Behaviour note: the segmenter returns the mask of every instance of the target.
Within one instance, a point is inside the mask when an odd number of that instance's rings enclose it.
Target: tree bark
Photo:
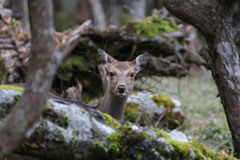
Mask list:
[[[92,10],[94,22],[96,26],[97,29],[101,30],[101,31],[106,29],[107,25],[106,24],[106,20],[105,15],[102,4],[100,0],[89,0]]]
[[[232,138],[234,149],[234,153],[235,157],[240,158],[240,97],[240,77],[239,56],[236,49],[233,38],[232,16],[234,11],[236,7],[236,0],[232,0],[228,1],[218,0],[216,4],[212,6],[202,4],[198,1],[192,0],[165,0],[165,7],[173,14],[184,21],[192,25],[198,29],[203,34],[206,39],[207,47],[203,48],[201,51],[203,57],[208,63],[212,71],[212,74],[218,88],[219,93],[225,112],[230,129],[232,134]]]
[[[16,147],[25,135],[28,130],[32,127],[34,123],[40,116],[44,109],[47,98],[46,96],[49,91],[51,84],[57,65],[55,64],[56,60],[54,60],[55,39],[53,23],[53,17],[52,2],[48,0],[31,0],[28,1],[30,17],[31,33],[32,37],[31,42],[31,47],[30,62],[28,68],[27,78],[25,91],[23,95],[18,102],[14,107],[12,111],[4,120],[1,124],[0,129],[0,159],[2,159]]]
[[[11,8],[12,8],[13,13],[18,14],[17,16],[20,16],[21,28],[23,33],[30,33],[29,19],[28,6],[28,1],[26,0],[10,0],[12,1],[11,5],[12,4]]]

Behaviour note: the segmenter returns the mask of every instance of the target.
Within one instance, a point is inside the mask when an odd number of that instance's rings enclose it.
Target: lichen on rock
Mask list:
[[[0,98],[1,102],[0,109],[0,119],[4,118],[8,113],[11,109],[13,105],[17,102],[22,93],[23,89],[24,88],[14,86],[4,85],[0,85]]]
[[[163,128],[167,130],[171,130],[176,128],[182,125],[184,121],[184,116],[180,108],[181,104],[178,100],[171,98],[161,94],[154,94],[150,92],[136,92],[138,93],[131,94],[131,95],[126,106],[124,117],[124,119],[142,126],[153,126],[159,128]]]

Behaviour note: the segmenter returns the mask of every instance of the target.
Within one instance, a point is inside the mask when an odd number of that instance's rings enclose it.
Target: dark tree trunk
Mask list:
[[[16,147],[25,135],[26,132],[31,128],[34,123],[40,116],[44,109],[47,98],[46,96],[49,91],[54,74],[57,66],[53,55],[55,47],[55,39],[53,23],[52,5],[52,1],[46,0],[29,0],[28,2],[29,8],[32,40],[31,41],[31,47],[30,62],[28,68],[27,78],[25,91],[23,95],[15,106],[11,113],[7,116],[1,124],[0,129],[0,159],[2,159]]]
[[[211,6],[203,4],[195,0],[166,0],[165,3],[166,8],[173,14],[184,21],[196,27],[205,37],[207,42],[207,46],[201,49],[200,53],[205,59],[212,70],[212,74],[218,88],[219,93],[226,115],[227,119],[232,135],[233,144],[234,148],[234,153],[236,157],[240,158],[240,90],[240,75],[239,56],[236,49],[233,38],[232,16],[236,6],[236,1],[234,0],[227,1],[221,0],[217,1],[216,5]]]

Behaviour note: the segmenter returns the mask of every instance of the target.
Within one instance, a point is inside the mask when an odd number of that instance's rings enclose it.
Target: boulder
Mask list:
[[[7,159],[10,160],[22,159],[29,160],[64,160],[68,159],[75,160],[95,160],[104,159],[106,160],[121,159],[157,160],[168,159],[180,160],[185,159],[234,159],[234,158],[212,151],[205,145],[194,140],[179,131],[175,130],[168,133],[160,129],[139,126],[128,122],[119,122],[114,119],[108,114],[103,114],[95,110],[89,109],[86,110],[73,104],[64,104],[64,102],[56,101],[49,99],[46,105],[46,108],[41,117],[27,133],[23,141]],[[14,86],[8,86],[0,85],[0,119],[4,118],[18,100],[24,89]],[[10,123],[8,127],[12,127]]]

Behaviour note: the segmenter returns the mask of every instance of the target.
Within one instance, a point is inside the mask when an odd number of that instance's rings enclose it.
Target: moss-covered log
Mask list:
[[[28,156],[28,159],[51,160],[55,159],[62,160],[68,159],[79,160],[91,160],[104,159],[108,160],[117,159],[139,159],[143,160],[152,159],[173,159],[177,160],[188,159],[193,159],[197,160],[202,159],[219,159],[234,160],[234,158],[212,151],[204,145],[192,139],[181,132],[175,130],[168,133],[164,131],[146,127],[142,127],[129,123],[120,123],[115,120],[106,114],[102,114],[93,110],[85,110],[74,105],[67,105],[49,100],[44,113],[40,119],[36,122],[33,128],[29,130],[23,141],[14,152],[16,153],[7,158],[11,160]],[[21,88],[15,87],[0,86],[0,97],[1,115],[5,115],[11,108],[18,98],[22,93]],[[12,127],[10,123],[8,127]]]

